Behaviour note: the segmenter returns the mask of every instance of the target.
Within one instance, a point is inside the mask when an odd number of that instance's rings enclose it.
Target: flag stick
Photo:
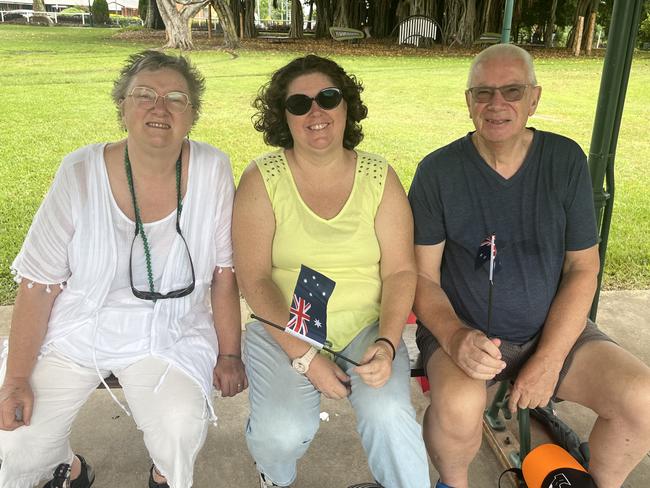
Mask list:
[[[492,312],[492,304],[493,290],[494,284],[493,277],[496,263],[495,261],[496,255],[496,251],[495,234],[491,234],[489,238],[490,240],[490,249],[489,272],[489,284],[488,299],[487,322],[487,329],[486,334],[489,339],[490,336],[490,331]]]
[[[354,361],[339,353],[338,353],[323,345],[319,345],[319,347],[327,352],[352,364],[356,366],[360,366],[360,364]],[[251,314],[250,317],[273,327],[282,331],[287,332],[285,327],[283,327],[265,319],[254,314]],[[290,334],[310,344],[312,344],[312,342],[304,339],[297,334]]]
[[[490,281],[489,284],[488,300],[487,319],[487,328],[486,335],[489,339],[490,337],[490,329],[491,323],[492,309],[492,305],[493,285],[494,287],[493,281]]]

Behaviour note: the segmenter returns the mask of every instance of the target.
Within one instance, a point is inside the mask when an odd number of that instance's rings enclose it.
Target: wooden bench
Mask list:
[[[435,20],[430,17],[422,15],[413,15],[400,22],[396,28],[398,31],[398,45],[409,44],[420,48],[420,43],[427,40],[436,41],[438,33],[441,29]]]
[[[494,32],[483,32],[478,39],[474,41],[474,45],[487,44],[497,44],[501,42],[501,34]]]
[[[357,42],[365,37],[364,33],[360,30],[356,29],[340,27],[330,27],[329,30],[330,34],[335,41],[346,41]]]

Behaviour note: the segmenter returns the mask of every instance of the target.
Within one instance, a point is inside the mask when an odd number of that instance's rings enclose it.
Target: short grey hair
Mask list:
[[[538,85],[534,68],[532,56],[524,49],[513,44],[500,43],[489,47],[480,52],[473,60],[469,72],[467,83],[467,89],[471,87],[473,77],[479,65],[487,61],[497,58],[504,58],[518,60],[522,61],[526,67],[528,82],[534,86]]]
[[[160,51],[152,50],[146,50],[130,56],[121,71],[119,76],[114,82],[112,93],[113,100],[117,107],[118,121],[122,124],[121,104],[128,95],[127,91],[133,78],[142,71],[155,71],[163,69],[171,69],[179,73],[185,80],[188,86],[188,95],[193,111],[193,126],[199,117],[205,85],[204,78],[195,66],[183,56],[168,55]]]

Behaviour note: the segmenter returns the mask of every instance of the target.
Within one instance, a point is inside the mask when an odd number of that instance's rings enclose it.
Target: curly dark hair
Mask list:
[[[183,56],[168,55],[163,52],[154,50],[147,50],[130,55],[119,76],[114,82],[112,97],[117,109],[118,122],[122,125],[121,110],[121,103],[126,98],[128,89],[133,78],[140,72],[146,70],[155,71],[163,69],[171,69],[179,73],[185,80],[188,86],[188,94],[193,111],[193,125],[198,120],[201,109],[202,99],[205,88],[205,82],[204,78],[195,66]]]
[[[253,106],[257,111],[252,118],[255,129],[263,133],[265,144],[286,149],[293,147],[294,142],[287,123],[285,111],[285,103],[288,87],[291,82],[300,76],[315,73],[320,73],[330,78],[334,85],[341,90],[347,105],[347,112],[346,125],[343,140],[343,146],[347,149],[352,149],[360,143],[364,137],[360,121],[366,118],[368,110],[359,97],[364,88],[354,75],[349,75],[335,62],[329,59],[310,54],[306,56],[295,59],[288,64],[274,72],[269,82],[261,87],[256,98],[253,102]]]

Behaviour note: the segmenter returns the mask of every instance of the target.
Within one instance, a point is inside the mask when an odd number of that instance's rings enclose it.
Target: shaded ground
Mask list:
[[[487,46],[487,44],[478,44],[469,49],[457,46],[450,48],[437,44],[426,47],[416,47],[397,44],[395,38],[380,39],[376,38],[365,39],[358,42],[342,41],[335,41],[330,38],[322,39],[317,39],[313,37],[306,37],[302,39],[290,39],[284,34],[272,34],[262,33],[259,38],[247,39],[241,39],[241,50],[250,51],[291,51],[316,52],[325,54],[336,55],[400,56],[448,56],[453,57],[474,55]],[[131,40],[142,42],[160,42],[161,47],[165,42],[165,32],[146,29],[129,30],[121,30],[112,37],[116,39]],[[197,50],[223,49],[223,36],[213,34],[212,38],[208,39],[207,31],[193,31],[193,42]],[[536,58],[545,57],[559,58],[566,57],[573,57],[573,53],[564,48],[553,48],[549,49],[538,46],[522,46],[531,52]],[[592,57],[600,57],[604,56],[605,49],[592,50]]]

